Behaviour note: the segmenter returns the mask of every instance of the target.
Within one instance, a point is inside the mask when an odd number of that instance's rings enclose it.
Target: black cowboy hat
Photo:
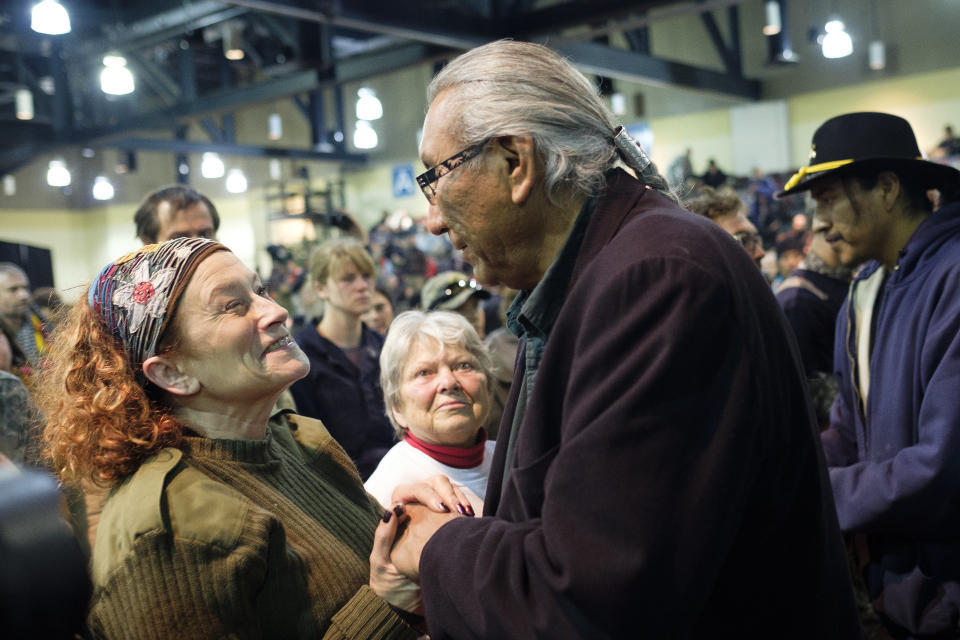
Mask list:
[[[926,180],[923,186],[934,188],[952,182],[960,182],[960,172],[950,166],[924,160],[911,127],[905,119],[890,114],[874,112],[859,112],[840,115],[825,122],[814,133],[810,156],[810,164],[802,168],[787,181],[783,190],[775,195],[779,197],[811,189],[812,183],[826,177],[848,174],[854,167],[893,171]]]

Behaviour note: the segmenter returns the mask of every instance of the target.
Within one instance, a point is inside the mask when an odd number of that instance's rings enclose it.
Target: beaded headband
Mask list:
[[[191,276],[201,261],[213,252],[228,249],[218,242],[202,238],[179,238],[160,244],[147,245],[116,260],[104,268],[89,287],[88,304],[100,317],[116,338],[120,340],[135,367],[156,353],[157,344],[174,312],[178,300]]]

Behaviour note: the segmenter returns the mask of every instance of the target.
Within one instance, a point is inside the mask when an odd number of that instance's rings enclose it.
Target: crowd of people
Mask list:
[[[430,206],[425,220],[392,226],[387,216],[365,234],[340,233],[308,250],[271,246],[274,270],[263,279],[217,240],[220,217],[211,199],[183,185],[149,193],[132,218],[142,247],[105,265],[78,301],[66,307],[50,289],[33,291],[23,267],[0,263],[0,481],[14,468],[49,469],[62,488],[62,534],[89,569],[73,592],[78,619],[18,621],[17,633],[100,638],[588,638],[667,637],[953,639],[960,637],[960,427],[960,170],[922,157],[909,122],[887,113],[845,113],[823,123],[812,137],[810,163],[784,181],[761,173],[737,182],[712,161],[701,179],[692,175],[689,150],[663,174],[614,118],[588,79],[546,46],[501,40],[467,51],[431,81],[419,155],[427,170],[416,179]],[[0,535],[0,566],[15,549]]]

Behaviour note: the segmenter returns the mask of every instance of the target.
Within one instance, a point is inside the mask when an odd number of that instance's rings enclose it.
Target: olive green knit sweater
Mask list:
[[[166,449],[146,462],[111,495],[104,509],[93,556],[94,597],[89,622],[93,636],[119,639],[148,638],[414,638],[418,635],[367,587],[369,576],[368,558],[381,508],[364,491],[354,467],[343,451],[318,423],[293,416],[289,426],[273,424],[263,441],[187,438],[180,449]]]

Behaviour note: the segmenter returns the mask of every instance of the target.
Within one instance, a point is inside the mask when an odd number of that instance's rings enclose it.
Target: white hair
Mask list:
[[[397,424],[392,409],[397,409],[402,405],[400,395],[401,379],[408,357],[415,344],[422,340],[429,340],[436,344],[438,352],[449,346],[461,347],[476,358],[478,370],[486,376],[488,394],[492,394],[493,384],[493,364],[487,348],[471,324],[461,314],[445,311],[407,311],[398,315],[391,325],[380,355],[380,379],[387,415],[399,439],[404,437],[407,429]]]
[[[456,58],[433,79],[427,90],[428,106],[440,93],[447,92],[445,99],[454,101],[453,111],[459,114],[452,127],[458,131],[463,145],[467,146],[500,136],[529,135],[545,165],[545,193],[556,205],[565,192],[588,196],[598,195],[605,186],[605,173],[615,165],[619,158],[613,139],[616,122],[594,85],[565,59],[545,46],[524,42],[500,40],[473,49]],[[651,163],[640,177],[653,188],[676,200],[665,181]]]

